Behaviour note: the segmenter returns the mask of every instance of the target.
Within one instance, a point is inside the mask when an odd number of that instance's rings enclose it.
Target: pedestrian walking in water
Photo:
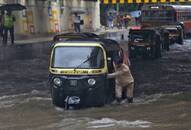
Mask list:
[[[80,16],[77,15],[79,14],[75,13],[74,20],[74,28],[75,32],[80,32]]]
[[[118,59],[114,60],[114,66],[115,72],[113,73],[108,74],[107,77],[108,78],[115,78],[115,91],[116,101],[115,99],[114,103],[126,103],[124,102],[132,103],[133,101],[134,82],[134,79],[132,75],[128,66],[129,65],[124,64],[122,59]],[[125,91],[124,100],[123,99],[122,95],[123,91]]]
[[[7,13],[4,17],[4,23],[3,21],[4,25],[4,31],[3,40],[3,44],[6,45],[7,44],[8,32],[10,33],[11,41],[12,46],[14,43],[14,22],[16,21],[14,16],[13,16],[11,11],[7,11]]]

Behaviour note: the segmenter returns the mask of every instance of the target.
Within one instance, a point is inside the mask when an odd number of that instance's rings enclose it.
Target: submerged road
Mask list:
[[[95,130],[109,130],[113,129],[120,130],[177,130],[191,130],[191,92],[191,56],[191,40],[185,40],[183,45],[179,45],[175,44],[171,46],[169,52],[164,52],[162,58],[155,60],[146,60],[141,58],[131,59],[131,67],[132,73],[135,79],[135,102],[132,104],[126,104],[119,106],[106,105],[106,106],[98,108],[90,108],[73,111],[72,110],[66,111],[60,108],[57,108],[52,105],[48,85],[47,87],[48,75],[49,53],[50,43],[47,43],[0,47],[0,66],[1,70],[0,75],[0,129],[5,130]],[[120,40],[120,35],[115,37],[111,34],[106,36]],[[124,41],[120,41],[122,46],[125,47],[127,43]]]

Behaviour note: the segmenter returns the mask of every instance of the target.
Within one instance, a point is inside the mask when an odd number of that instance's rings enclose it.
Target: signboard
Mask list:
[[[191,2],[191,0],[101,0],[101,3],[104,4],[114,4],[121,3],[119,4],[130,3],[173,3],[177,2],[182,3],[187,2]]]

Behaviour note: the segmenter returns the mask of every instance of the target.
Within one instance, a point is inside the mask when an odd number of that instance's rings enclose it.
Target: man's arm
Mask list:
[[[108,74],[107,73],[107,78],[114,78],[118,76],[123,74],[125,72],[121,71],[116,71],[116,72]]]
[[[128,66],[124,64],[123,67],[123,69],[121,70],[116,70],[116,68],[114,73],[112,73],[108,74],[107,77],[108,78],[114,78],[118,76],[122,75],[127,72],[129,71],[129,67]]]

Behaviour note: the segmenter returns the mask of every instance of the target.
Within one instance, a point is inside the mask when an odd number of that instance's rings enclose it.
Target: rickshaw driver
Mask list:
[[[116,99],[113,103],[113,104],[120,103],[124,103],[128,101],[128,103],[132,103],[133,101],[133,97],[134,83],[134,79],[132,75],[128,66],[129,65],[124,64],[122,59],[121,58],[119,59],[115,59],[114,62],[114,66],[115,72],[113,73],[107,74],[107,78],[115,78],[115,93]],[[125,97],[126,99],[122,101],[122,95],[123,89],[124,91],[126,87],[127,91]]]

